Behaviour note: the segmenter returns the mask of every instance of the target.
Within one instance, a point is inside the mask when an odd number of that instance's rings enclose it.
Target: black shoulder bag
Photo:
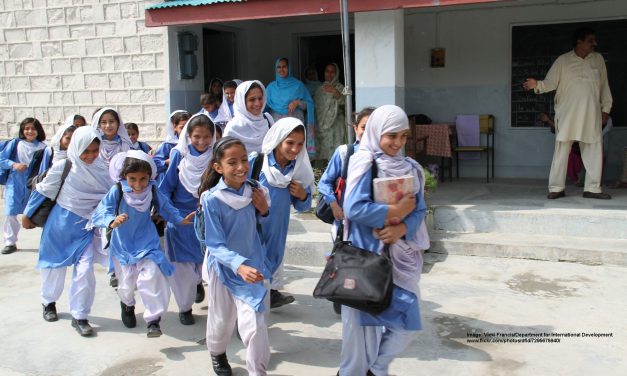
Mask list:
[[[349,162],[350,158],[354,152],[354,144],[347,144],[347,152],[345,157],[343,161],[341,176],[337,179],[335,189],[335,195],[339,204],[341,200],[345,187],[346,180],[348,169]],[[326,223],[331,224],[333,223],[335,219],[331,208],[329,204],[328,205],[322,196],[323,195],[319,195],[319,200],[317,205],[315,209],[315,213],[316,217]]]
[[[38,208],[29,219],[35,226],[40,227],[44,226],[51,211],[54,206],[63,186],[64,183],[70,171],[72,166],[72,162],[67,158],[66,160],[61,177],[61,183],[58,191],[54,199],[46,198]],[[43,174],[42,180],[47,175],[48,169]]]

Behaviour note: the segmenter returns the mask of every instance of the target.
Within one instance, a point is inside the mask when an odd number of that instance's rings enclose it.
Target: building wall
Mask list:
[[[107,105],[119,109],[124,121],[140,124],[141,140],[158,140],[163,127],[166,79],[164,56],[166,41],[165,28],[145,28],[144,23],[144,7],[158,1],[139,1],[123,0],[102,2],[97,0],[64,0],[0,0],[0,138],[17,136],[17,126],[24,117],[33,116],[40,119],[49,138],[59,124],[70,114],[79,113],[89,121],[94,109]]]
[[[627,17],[627,0],[594,0],[552,2],[545,4],[521,5],[522,1],[492,6],[458,7],[442,8],[437,12],[430,10],[406,10],[405,49],[406,108],[409,113],[423,113],[438,121],[453,121],[456,114],[471,113],[490,113],[496,116],[496,175],[502,177],[547,178],[554,147],[554,136],[546,129],[514,129],[510,127],[510,62],[511,24],[523,24],[552,23]],[[623,147],[627,144],[627,126],[611,131],[606,175],[611,179],[617,178],[622,164]],[[461,170],[465,176],[485,176],[485,160],[479,161],[464,161]],[[432,47],[446,47],[446,68],[430,68],[430,51]],[[626,105],[614,102],[614,106]]]

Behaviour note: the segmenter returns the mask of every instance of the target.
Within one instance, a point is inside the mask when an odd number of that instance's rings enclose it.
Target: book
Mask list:
[[[416,187],[414,187],[414,176],[410,175],[403,175],[405,176],[395,177],[377,178],[373,179],[374,195],[375,202],[386,204],[395,204],[402,199],[403,196],[410,193],[416,193],[417,191]]]

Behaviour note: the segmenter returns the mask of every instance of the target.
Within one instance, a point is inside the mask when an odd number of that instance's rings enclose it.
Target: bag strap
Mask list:
[[[258,153],[253,164],[251,176],[252,180],[259,181],[260,175],[264,160],[265,155],[262,153]]]
[[[374,201],[374,179],[378,174],[378,167],[375,161],[373,159],[371,169],[372,180],[371,183],[371,197]],[[336,237],[335,242],[342,241],[343,239],[344,226],[344,222],[340,221],[337,232],[337,236]],[[384,247],[384,251],[386,251],[385,248],[387,247]],[[347,153],[348,155],[348,150]]]
[[[159,204],[156,185],[152,185],[152,190],[151,209],[151,213],[157,215],[159,214]]]
[[[264,111],[263,116],[266,120],[268,123],[268,128],[269,130],[272,126],[272,122],[271,124],[270,119],[266,113]]]
[[[346,180],[347,176],[349,162],[350,158],[354,153],[354,144],[348,144],[347,147],[347,152],[343,162],[341,175],[342,179]]]
[[[65,163],[61,177],[61,184],[57,193],[54,199],[55,203],[60,193],[66,179],[69,174],[70,171],[72,166],[72,162],[68,159],[67,160],[66,158]]]
[[[119,215],[119,211],[121,203],[123,197],[123,193],[122,186],[120,182],[117,182],[116,185],[118,192],[119,196],[117,200],[115,209],[114,213],[116,217]]]

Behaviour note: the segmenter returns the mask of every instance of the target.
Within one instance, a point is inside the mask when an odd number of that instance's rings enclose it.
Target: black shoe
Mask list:
[[[606,199],[604,200],[611,199],[611,196],[608,194],[600,192],[601,193],[595,193],[587,191],[584,191],[583,194],[583,198]]]
[[[46,305],[42,304],[43,308],[43,316],[44,320],[50,322],[54,322],[58,320],[58,317],[56,309],[56,304],[57,303],[53,302]]]
[[[179,319],[182,325],[193,325],[195,322],[194,318],[192,314],[192,310],[190,310],[188,311],[179,313]]]
[[[162,334],[159,323],[160,319],[153,321],[152,321],[147,324],[147,329],[148,329],[147,333],[147,337],[152,338],[160,337]]]
[[[205,291],[202,283],[200,283],[197,285],[195,303],[200,303],[204,300],[205,296]]]
[[[375,376],[374,373],[373,373],[369,370],[368,369],[366,376]]]
[[[18,250],[15,244],[12,245],[8,245],[3,248],[1,252],[3,254],[10,254]]]
[[[213,369],[217,376],[232,376],[232,370],[227,358],[226,353],[214,356],[211,356]]]
[[[116,273],[112,273],[110,277],[109,285],[113,288],[117,288],[118,286],[118,280],[115,274]]]
[[[566,196],[565,193],[565,191],[562,191],[558,192],[551,192],[547,195],[547,199],[558,199]]]
[[[135,306],[128,306],[126,305],[122,302],[120,302],[121,308],[121,318],[123,323],[125,327],[129,328],[133,328],[136,327],[136,318],[134,310]]]
[[[289,304],[295,301],[294,297],[289,295],[284,295],[277,290],[270,290],[270,299],[271,301],[270,308],[277,308],[287,304]]]
[[[89,325],[89,323],[87,319],[78,319],[72,318],[72,322],[71,323],[72,327],[76,328],[77,332],[82,336],[91,336],[94,332],[93,328]]]

